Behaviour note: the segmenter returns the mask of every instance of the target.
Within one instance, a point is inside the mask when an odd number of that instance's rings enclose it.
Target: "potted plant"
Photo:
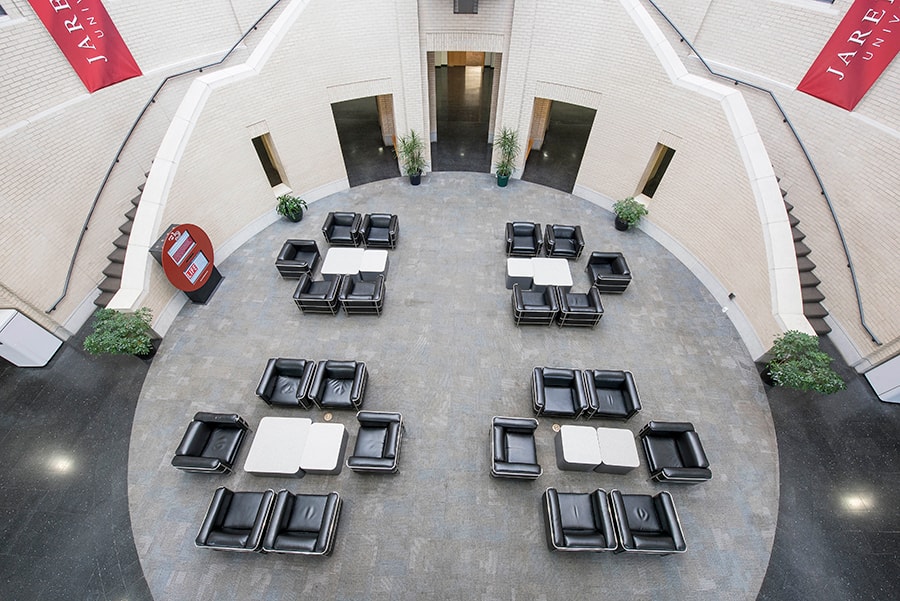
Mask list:
[[[150,356],[153,350],[151,322],[151,309],[144,307],[132,313],[125,313],[112,309],[104,308],[97,311],[94,318],[92,333],[86,337],[83,345],[85,350],[93,355],[106,354],[132,354],[144,358]]]
[[[400,136],[397,144],[396,153],[402,164],[405,175],[409,176],[412,185],[418,185],[421,181],[421,176],[427,166],[424,153],[425,149],[425,144],[423,139],[417,135],[414,130],[410,130],[409,134],[405,136]]]
[[[520,150],[517,131],[510,128],[505,127],[500,130],[499,135],[494,141],[494,145],[498,150],[499,155],[498,161],[495,165],[495,170],[497,177],[497,182],[499,187],[505,187],[508,183],[509,179],[515,168],[516,164],[516,158]]]
[[[789,330],[776,339],[770,352],[772,358],[768,363],[763,373],[763,379],[769,378],[773,385],[787,387],[805,391],[814,391],[823,394],[830,394],[845,388],[845,384],[841,377],[830,368],[831,358],[819,349],[818,337],[795,330]]]
[[[613,210],[616,216],[615,223],[616,230],[624,231],[635,225],[640,221],[642,217],[647,215],[648,211],[645,205],[639,202],[632,197],[628,197],[624,199],[617,201],[613,204]]]
[[[277,203],[276,210],[278,214],[293,222],[299,222],[303,216],[303,211],[307,208],[307,204],[305,200],[299,198],[289,194],[285,194],[277,197]]]

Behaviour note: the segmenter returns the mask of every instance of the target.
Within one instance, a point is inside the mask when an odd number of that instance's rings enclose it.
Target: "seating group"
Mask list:
[[[654,495],[638,494],[625,494],[615,489],[607,493],[601,488],[587,493],[572,493],[560,492],[555,488],[548,488],[543,495],[542,504],[548,548],[554,551],[595,552],[608,551],[665,554],[685,552],[686,546],[681,525],[671,495],[665,490]]]
[[[233,551],[319,555],[330,555],[333,549],[341,505],[341,498],[335,491],[326,495],[308,494],[295,494],[283,489],[277,495],[270,489],[261,492],[245,491],[233,491],[223,486],[216,490],[195,542],[196,547]]]
[[[550,325],[557,321],[559,326],[576,326],[595,327],[603,316],[603,308],[598,289],[594,285],[586,292],[574,292],[555,286],[547,286],[543,290],[531,289],[523,289],[518,283],[514,283],[512,297],[513,314],[516,325]]]
[[[533,409],[537,415],[577,418],[628,420],[641,410],[640,398],[631,372],[624,370],[583,370],[568,368],[546,367],[535,367],[533,371],[532,384]]]
[[[399,237],[399,221],[397,216],[387,213],[374,213],[362,215],[355,212],[334,212],[329,212],[322,227],[323,235],[329,244],[335,246],[364,246],[368,248],[396,248]]]
[[[274,406],[309,408],[313,406],[325,409],[346,409],[359,410],[362,406],[368,377],[366,363],[357,361],[322,360],[317,363],[305,359],[271,358],[267,363],[255,393],[267,403]]]
[[[548,257],[558,257],[576,261],[581,255],[584,248],[584,241],[580,225],[570,225],[548,224],[544,233],[539,223],[520,221],[506,222],[505,230],[506,238],[506,255],[512,257],[533,257],[540,256],[544,250]]]

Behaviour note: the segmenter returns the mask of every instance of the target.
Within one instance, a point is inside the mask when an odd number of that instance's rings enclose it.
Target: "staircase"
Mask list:
[[[826,297],[818,290],[818,286],[821,282],[813,273],[816,267],[815,263],[810,259],[811,249],[803,242],[805,235],[799,228],[799,219],[792,214],[793,206],[785,198],[787,193],[783,188],[781,192],[788,215],[793,237],[801,288],[803,307],[803,313],[816,333],[821,336],[830,333],[831,329],[824,319],[829,313],[821,303]]]
[[[138,188],[139,192],[131,201],[132,207],[125,215],[126,221],[119,228],[120,235],[113,243],[115,250],[106,257],[110,262],[102,272],[105,278],[98,286],[101,294],[94,300],[94,304],[100,307],[106,307],[120,288],[126,252],[134,219],[144,186],[142,183]]]

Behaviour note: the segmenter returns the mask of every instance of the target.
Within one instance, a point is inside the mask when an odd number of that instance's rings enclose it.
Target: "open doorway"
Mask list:
[[[561,102],[537,98],[535,102],[529,143],[531,144],[522,179],[531,182],[540,184],[569,193],[573,191],[584,153],[596,113],[596,109]]]
[[[350,187],[371,182],[400,176],[398,164],[393,152],[392,139],[393,110],[390,96],[377,97],[373,96],[332,103],[332,110]]]
[[[489,172],[492,149],[489,139],[494,72],[491,54],[482,52],[434,52],[434,102],[436,109],[436,135],[432,144],[432,171],[464,171]]]

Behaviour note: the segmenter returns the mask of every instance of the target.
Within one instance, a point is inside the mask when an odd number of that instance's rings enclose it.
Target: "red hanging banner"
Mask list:
[[[29,0],[32,7],[88,90],[92,92],[130,78],[143,75],[100,0]]]
[[[900,0],[856,0],[796,89],[848,110],[852,110],[900,51]]]

